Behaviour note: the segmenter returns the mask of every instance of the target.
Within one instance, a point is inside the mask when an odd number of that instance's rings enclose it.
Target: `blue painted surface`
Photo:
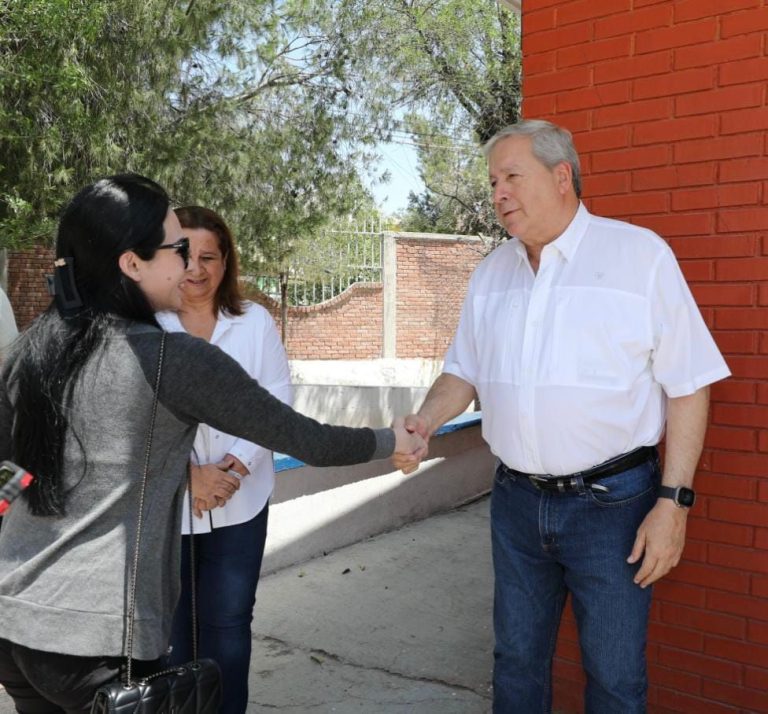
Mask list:
[[[448,422],[435,432],[435,436],[446,434],[479,425],[481,422],[482,412],[469,412],[460,415]],[[288,455],[275,453],[274,456],[274,464],[275,472],[279,472],[299,468],[305,466],[305,463],[295,458]]]

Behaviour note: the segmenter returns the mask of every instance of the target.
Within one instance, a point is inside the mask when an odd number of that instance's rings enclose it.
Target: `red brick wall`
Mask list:
[[[649,644],[651,712],[768,712],[768,337],[768,159],[766,87],[768,76],[768,0],[525,0],[523,4],[524,114],[527,118],[548,118],[571,129],[583,161],[585,202],[593,212],[649,226],[671,242],[706,319],[735,376],[714,387],[710,429],[695,485],[701,497],[690,518],[684,562],[656,587]],[[569,616],[561,632],[556,669],[556,708],[570,712],[581,711],[581,679],[575,628]]]
[[[455,240],[397,238],[397,357],[441,359],[453,335],[470,274],[482,257],[477,244],[460,243]],[[287,349],[290,359],[373,359],[383,357],[383,296],[381,284],[355,284],[341,295],[320,305],[288,309]],[[9,295],[21,329],[51,301],[44,287],[43,274],[52,270],[51,250],[40,248],[32,251],[11,252],[9,256]],[[280,326],[280,309],[278,304],[259,292],[252,292],[249,297],[267,308]]]
[[[429,357],[441,360],[450,343],[458,321],[469,277],[482,258],[479,242],[471,244],[430,239],[397,238],[397,357],[403,358]]]

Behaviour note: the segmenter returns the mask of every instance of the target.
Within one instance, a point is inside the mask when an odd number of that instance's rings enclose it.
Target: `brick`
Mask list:
[[[721,20],[721,35],[725,38],[741,34],[750,34],[764,30],[768,30],[768,9],[763,8],[724,16]]]
[[[755,586],[753,582],[751,595],[725,592],[711,590],[706,593],[706,608],[719,612],[732,614],[762,621],[768,620],[768,610],[763,599],[760,595],[759,586],[755,592]],[[754,575],[752,581],[766,576]]]
[[[682,672],[676,668],[673,669],[656,665],[649,665],[648,670],[649,682],[656,686],[660,686],[674,688],[682,692],[686,692],[692,694],[700,694],[701,690],[701,677],[697,674],[690,674]]]
[[[639,145],[715,136],[717,128],[717,116],[696,116],[680,119],[672,119],[650,123],[639,124],[634,127],[633,138],[635,145]]]
[[[593,213],[611,217],[626,217],[650,213],[655,214],[666,213],[668,198],[666,193],[638,193],[629,195],[594,198],[591,203],[591,209]]]
[[[676,116],[685,116],[699,114],[710,115],[716,106],[719,115],[731,110],[754,107],[761,107],[763,103],[763,87],[758,83],[747,85],[721,88],[681,95],[674,98]]]
[[[716,383],[711,386],[711,398],[712,402],[750,404],[755,402],[758,385],[754,382],[745,382],[731,378]],[[768,399],[768,389],[766,389],[766,396]],[[759,385],[764,386],[768,387],[768,385]]]
[[[752,181],[764,179],[768,179],[768,157],[759,156],[749,159],[736,159],[732,161],[725,161],[719,165],[720,181],[724,183],[731,181]]]
[[[745,546],[751,546],[754,541],[754,528],[750,526],[739,525],[713,521],[702,518],[696,518],[692,515],[688,517],[687,530],[687,537],[692,538],[697,538],[713,543],[722,543]],[[713,492],[710,488],[702,488],[703,479],[700,475],[696,480],[696,491],[702,494]]]
[[[722,496],[732,499],[739,499],[750,501],[755,499],[757,493],[756,480],[728,475],[719,470],[714,473],[699,475],[696,480],[697,488],[702,495]],[[752,545],[751,541],[746,545]],[[746,527],[751,531],[751,527]]]
[[[753,256],[757,251],[757,241],[754,235],[729,235],[725,236],[671,238],[669,243],[678,259],[695,258],[716,258]],[[679,192],[675,192],[672,199],[677,196]]]
[[[643,190],[703,185],[712,184],[715,180],[717,164],[712,162],[697,164],[689,164],[636,170],[632,172],[632,190]]]
[[[586,197],[593,197],[606,195],[623,194],[629,193],[630,189],[630,182],[631,178],[629,174],[622,173],[620,174],[592,174],[588,176],[583,176],[582,181],[583,195]]]
[[[753,525],[763,527],[768,523],[768,505],[760,503],[753,503],[728,499],[719,499],[711,498],[708,502],[708,514],[711,520],[720,520],[732,523]],[[742,582],[738,579],[732,580],[725,579],[733,586],[729,588],[723,587],[719,589],[732,589],[735,593],[739,591],[738,587]]]
[[[586,131],[592,128],[592,113],[589,109],[577,111],[557,113],[557,123],[562,126],[568,129],[574,134]]]
[[[768,257],[762,257],[758,258],[753,257],[749,258],[721,258],[716,261],[716,273],[718,281],[741,281],[764,280],[768,279]],[[768,328],[768,321],[764,324]],[[748,326],[747,322],[742,326]]]
[[[591,71],[589,67],[577,67],[566,70],[561,70],[554,73],[529,77],[525,78],[525,91],[535,96],[545,94],[555,93],[580,87],[585,87],[591,83]]]
[[[708,635],[705,639],[704,649],[705,653],[729,659],[744,664],[758,665],[768,667],[768,647],[746,643]]]
[[[672,195],[672,207],[674,211],[695,210],[705,208],[716,208],[734,206],[748,206],[760,204],[760,187],[752,183],[737,184],[677,191]]]
[[[659,663],[684,671],[696,673],[715,680],[736,683],[741,681],[741,666],[716,657],[707,656],[678,649],[662,646],[659,651]]]
[[[768,60],[762,57],[757,59],[742,60],[738,62],[732,62],[720,66],[719,71],[719,81],[721,85],[738,84],[751,84],[754,82],[764,82],[768,77]]]
[[[716,451],[712,457],[712,471],[745,476],[754,476],[758,477],[768,475],[768,455],[755,453],[755,454],[732,453],[723,451]],[[744,409],[744,407],[728,407],[724,406],[723,408],[740,409]],[[766,516],[766,525],[768,525],[768,513]],[[762,410],[765,408],[759,407],[753,408]]]
[[[705,591],[700,587],[683,583],[677,582],[667,579],[663,579],[654,584],[654,600],[656,603],[667,602],[677,603],[702,608],[705,606]],[[704,520],[700,519],[692,518],[691,520]]]
[[[578,0],[563,4],[558,8],[557,15],[558,25],[562,26],[576,22],[603,17],[618,13],[624,13],[632,8],[630,0],[614,0],[610,3],[597,3],[592,0]]]
[[[758,549],[768,550],[768,527],[764,528],[759,528],[755,530],[755,534],[754,547]]]
[[[738,710],[733,707],[715,702],[691,695],[679,692],[675,689],[668,689],[660,687],[658,690],[658,704],[663,707],[668,707],[669,711],[676,712],[682,712],[700,714],[737,714]]]
[[[613,127],[604,129],[594,129],[587,132],[577,134],[573,137],[575,145],[580,154],[590,153],[592,152],[627,147],[629,143],[630,131],[628,127]]]
[[[556,59],[558,67],[563,68],[585,64],[592,65],[596,63],[623,57],[628,57],[631,51],[631,37],[626,36],[591,42],[567,47],[557,50]]]
[[[705,17],[714,17],[723,14],[724,9],[723,4],[723,0],[675,0],[674,5],[674,18],[676,23],[681,23]],[[727,11],[730,12],[741,9],[755,7],[759,2],[759,0],[728,0],[727,7]],[[682,32],[684,28],[680,28]]]
[[[691,290],[698,306],[705,305],[753,305],[755,298],[754,289],[752,285],[724,285],[716,283],[708,285],[692,285]]]
[[[690,213],[686,214],[677,214],[662,216],[650,216],[644,219],[644,225],[665,238],[677,236],[704,236],[712,234],[713,220],[711,213]],[[681,266],[685,273],[686,267]],[[686,261],[690,264],[696,261]],[[710,279],[708,277],[696,279]]]
[[[676,605],[664,604],[662,608],[662,619],[667,623],[683,626],[706,633],[717,634],[738,639],[744,639],[747,629],[747,624],[745,618]]]
[[[526,118],[547,118],[552,117],[555,113],[555,95],[548,95],[537,97],[532,97],[526,96],[524,91],[524,97],[522,101],[521,109],[522,116]],[[525,89],[525,79],[523,83]]]
[[[641,33],[637,35],[635,43],[635,52],[639,54],[692,45],[700,45],[714,41],[717,37],[718,22],[714,16],[697,22],[690,22],[681,27],[677,25],[667,28],[658,29],[653,32]]]
[[[693,93],[714,87],[716,79],[715,68],[706,67],[683,70],[676,72],[670,72],[662,76],[648,77],[635,80],[633,84],[633,97],[639,99],[645,99],[663,96],[675,96],[687,93]]]
[[[702,651],[704,641],[704,637],[703,633],[680,627],[665,625],[658,623],[650,623],[648,631],[649,640],[650,639],[657,643],[670,645],[680,649],[692,651]]]
[[[735,232],[741,232],[765,229],[768,224],[768,208],[761,207],[756,209],[746,209],[727,211],[719,211],[717,218],[717,230],[722,233]]]
[[[594,172],[609,171],[618,171],[644,167],[664,165],[669,161],[669,149],[665,146],[654,146],[640,149],[627,149],[616,151],[609,151],[598,154],[593,157],[592,167]]]
[[[545,53],[534,55],[523,58],[523,72],[526,77],[552,72],[556,66],[556,56],[554,52]]]
[[[672,8],[668,3],[661,7],[650,7],[640,10],[624,13],[619,16],[611,17],[595,22],[595,35],[597,39],[629,34],[660,27],[672,25]]]
[[[734,376],[738,378],[751,379],[768,379],[768,361],[765,357],[739,356],[733,356],[728,359],[728,364]],[[764,426],[761,423],[754,426]]]
[[[757,384],[757,402],[760,404],[768,404],[768,384],[764,383]]]
[[[680,264],[681,269],[685,278],[689,283],[697,281],[702,281],[714,279],[714,265],[713,261],[697,260],[686,260]],[[645,223],[648,223],[647,218]]]
[[[711,543],[708,549],[708,562],[715,565],[739,569],[746,572],[768,574],[768,558],[763,550],[746,548],[728,545]],[[768,525],[768,507],[766,507],[766,525]]]
[[[594,113],[595,127],[634,124],[639,124],[643,122],[654,121],[671,117],[674,110],[672,98],[661,98],[641,101],[633,101],[613,106],[597,108]]]
[[[532,12],[526,12],[525,17],[525,33],[529,35],[541,32],[541,31],[554,29],[557,25],[556,18],[556,10],[552,7]]]
[[[676,70],[691,68],[691,67],[721,65],[732,61],[760,56],[762,49],[762,41],[760,35],[753,35],[736,37],[728,40],[720,40],[699,46],[681,48],[674,53],[674,66]],[[697,6],[704,4],[698,0],[692,2]],[[716,3],[721,0],[711,0]]]
[[[768,431],[758,431],[758,451],[763,452],[768,452]]]
[[[764,692],[751,689],[741,686],[735,686],[719,682],[704,681],[702,684],[702,690],[704,695],[718,702],[735,705],[752,712],[768,712],[768,699]]]
[[[698,162],[709,159],[730,159],[741,156],[756,156],[761,154],[763,146],[763,138],[760,133],[735,136],[723,137],[708,140],[700,139],[680,142],[674,145],[674,161],[684,163],[690,161]]]
[[[749,574],[705,564],[684,561],[664,577],[680,582],[699,585],[712,590],[723,590],[736,593],[745,594],[749,587]]]
[[[735,134],[750,131],[759,131],[768,129],[768,107],[763,111],[758,111],[752,109],[735,110],[721,116],[721,131],[722,135]]]
[[[748,687],[768,691],[768,670],[751,667],[746,667],[745,669],[744,684]]]
[[[558,28],[551,30],[537,32],[533,34],[523,31],[522,38],[523,56],[549,51],[587,42],[593,40],[593,27],[591,22],[582,22],[584,23],[573,24],[566,28]]]
[[[755,354],[758,350],[757,334],[753,332],[739,331],[724,331],[720,330],[714,335],[716,344],[723,354]]]
[[[644,56],[634,56],[624,59],[616,59],[610,62],[597,64],[593,66],[595,84],[601,84],[651,76],[656,77],[672,70],[672,55],[668,51]]]
[[[754,575],[752,579],[752,587],[750,592],[754,597],[760,599],[753,602],[761,602],[768,597],[768,577]],[[765,612],[765,604],[763,603],[762,611]],[[766,614],[766,618],[768,618],[768,614]]]
[[[596,87],[589,87],[561,93],[557,98],[557,112],[565,112],[588,108],[597,108],[613,104],[624,104],[630,100],[630,87],[625,81]],[[525,107],[525,98],[522,103]]]

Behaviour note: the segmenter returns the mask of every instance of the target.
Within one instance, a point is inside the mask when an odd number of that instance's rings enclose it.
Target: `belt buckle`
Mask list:
[[[549,480],[545,476],[541,476],[536,474],[532,474],[528,476],[529,481],[539,490],[545,490],[544,484],[546,484]]]

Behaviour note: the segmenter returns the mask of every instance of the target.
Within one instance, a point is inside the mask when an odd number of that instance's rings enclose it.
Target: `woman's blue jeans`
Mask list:
[[[558,629],[567,593],[571,593],[586,680],[585,707],[586,714],[639,714],[646,711],[647,680],[645,655],[651,588],[642,589],[632,581],[639,566],[627,564],[639,524],[655,503],[661,473],[656,460],[596,482],[610,488],[610,493],[598,493],[586,487],[570,493],[542,492],[525,478],[514,478],[501,468],[497,469],[491,500],[492,547],[495,577],[494,626],[496,641],[494,652],[494,714],[549,714],[552,705],[551,670]]]
[[[198,622],[198,656],[215,659],[222,669],[223,702],[219,712],[223,714],[244,714],[248,700],[248,676],[251,653],[251,624],[255,598],[266,538],[268,515],[268,504],[255,518],[242,524],[215,529],[208,533],[195,536],[197,618]],[[171,642],[170,664],[181,664],[192,660],[189,536],[184,536],[182,546],[182,593],[174,617]]]

